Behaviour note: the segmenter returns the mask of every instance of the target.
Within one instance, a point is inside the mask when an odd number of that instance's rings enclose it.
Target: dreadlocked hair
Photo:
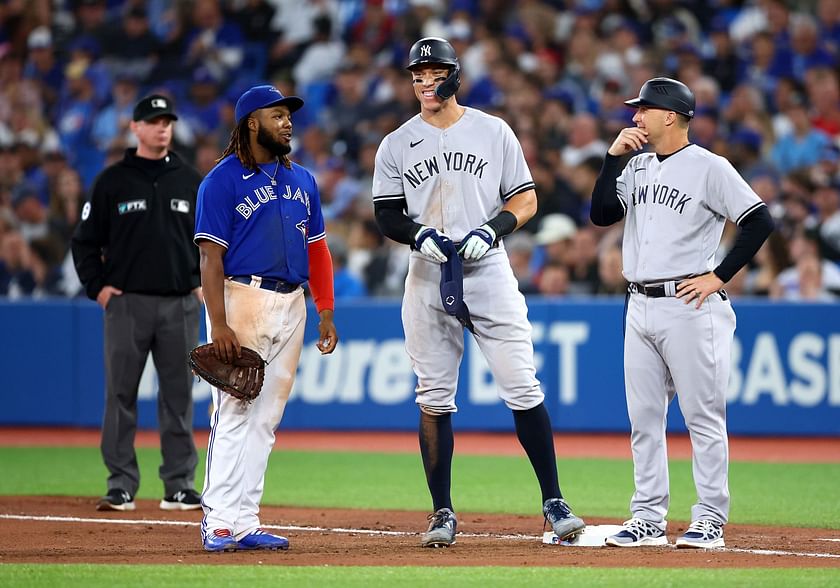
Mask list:
[[[240,161],[245,168],[254,171],[260,171],[258,165],[251,151],[250,142],[249,130],[247,126],[248,118],[246,116],[232,132],[228,145],[222,154],[216,161],[216,164],[231,154],[235,155]],[[291,169],[291,162],[287,155],[280,156],[280,161],[286,168]]]

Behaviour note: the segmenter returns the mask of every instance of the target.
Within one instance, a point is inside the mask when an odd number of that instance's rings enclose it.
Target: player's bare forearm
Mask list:
[[[224,274],[223,255],[226,250],[218,244],[207,241],[200,241],[200,261],[202,288],[206,307],[210,320],[210,333],[217,355],[226,362],[230,362],[235,355],[240,356],[240,344],[233,330],[227,325],[224,298]]]
[[[537,198],[535,190],[531,189],[515,195],[506,202],[502,209],[509,212],[515,216],[517,220],[517,229],[523,225],[535,215],[537,211]]]
[[[322,354],[328,354],[333,352],[339,340],[336,328],[333,321],[333,310],[329,309],[325,309],[319,312],[320,321],[318,326],[319,332],[319,339],[316,346]]]

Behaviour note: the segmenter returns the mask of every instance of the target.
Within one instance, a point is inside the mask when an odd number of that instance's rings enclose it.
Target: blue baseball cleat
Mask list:
[[[217,529],[205,535],[203,541],[204,549],[209,552],[232,551],[236,551],[238,547],[238,543],[229,529]]]
[[[239,540],[237,548],[241,550],[289,550],[289,542],[287,538],[265,532],[258,528],[257,530],[247,535]]]

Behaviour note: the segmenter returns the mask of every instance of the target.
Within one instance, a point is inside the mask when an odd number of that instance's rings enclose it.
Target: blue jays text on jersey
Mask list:
[[[291,169],[280,166],[276,180],[277,186],[269,185],[267,173],[255,173],[245,168],[235,156],[231,155],[220,162],[206,177],[199,188],[196,217],[195,240],[207,239],[225,247],[224,271],[227,276],[257,276],[299,283],[308,281],[308,244],[325,238],[324,220],[321,212],[319,192],[314,178],[309,171],[293,162]]]
[[[244,196],[241,203],[236,205],[236,210],[246,219],[250,218],[251,214],[260,206],[278,198],[273,185],[265,185],[253,188],[253,196],[249,195]],[[306,205],[307,214],[311,214],[309,194],[304,190],[299,187],[295,187],[293,192],[292,186],[285,184],[285,191],[279,195],[287,200],[297,200]]]

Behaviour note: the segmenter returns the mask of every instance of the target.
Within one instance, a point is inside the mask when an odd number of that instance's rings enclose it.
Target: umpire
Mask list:
[[[153,94],[136,103],[130,128],[137,139],[138,147],[126,150],[123,159],[105,169],[96,180],[71,242],[75,267],[88,296],[104,309],[104,344],[106,396],[101,443],[102,458],[110,473],[107,483],[108,493],[97,503],[97,510],[135,510],[134,499],[141,479],[134,444],[137,422],[138,386],[150,351],[159,378],[158,415],[163,463],[158,471],[164,486],[164,497],[159,506],[165,510],[191,510],[200,508],[200,497],[193,487],[197,456],[192,433],[192,375],[187,364],[188,351],[197,345],[201,303],[198,248],[193,243],[196,196],[201,176],[169,149],[176,117],[169,98]]]

